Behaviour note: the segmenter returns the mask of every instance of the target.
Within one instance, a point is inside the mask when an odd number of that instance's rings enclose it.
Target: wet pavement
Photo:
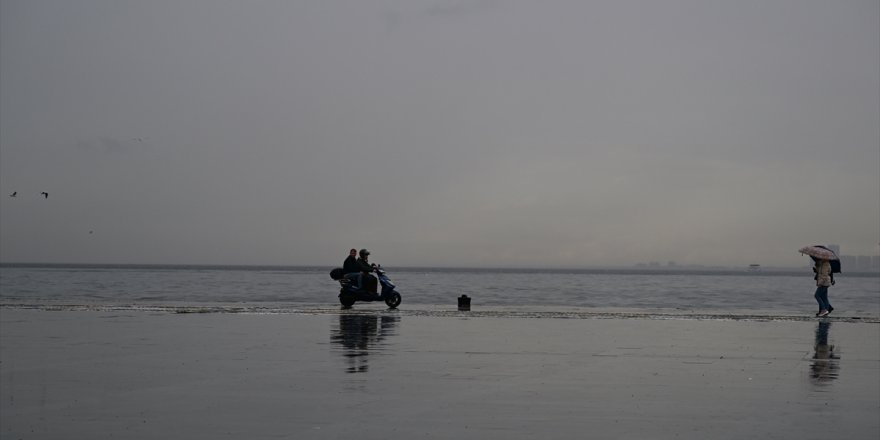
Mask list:
[[[0,438],[296,438],[300,439],[523,438],[694,438],[878,438],[880,427],[880,324],[837,320],[699,319],[596,316],[568,317],[438,313],[415,314],[371,309],[330,313],[259,314],[245,313],[177,313],[133,310],[53,311],[0,308]]]

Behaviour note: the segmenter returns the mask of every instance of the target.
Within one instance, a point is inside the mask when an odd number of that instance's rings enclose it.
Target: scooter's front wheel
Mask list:
[[[396,308],[402,301],[402,297],[397,291],[393,291],[386,295],[385,296],[384,301],[389,308]]]

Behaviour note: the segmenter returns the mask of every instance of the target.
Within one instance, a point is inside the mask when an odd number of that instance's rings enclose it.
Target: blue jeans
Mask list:
[[[814,295],[814,296],[817,301],[819,305],[820,310],[830,310],[831,305],[828,300],[828,286],[818,286]]]
[[[362,285],[362,273],[360,272],[352,272],[354,273],[349,273],[344,275],[344,279],[345,278],[350,280],[357,279],[357,284],[356,289],[360,289]]]

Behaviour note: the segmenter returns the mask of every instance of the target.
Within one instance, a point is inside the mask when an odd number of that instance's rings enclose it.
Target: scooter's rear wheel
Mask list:
[[[386,295],[384,300],[387,306],[392,309],[398,307],[402,301],[402,297],[397,291],[393,291]]]
[[[344,292],[344,291],[339,294],[339,299],[341,304],[345,307],[350,307],[356,302],[356,298],[354,294],[349,292]]]

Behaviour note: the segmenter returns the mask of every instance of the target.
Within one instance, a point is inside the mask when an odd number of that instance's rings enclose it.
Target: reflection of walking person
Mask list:
[[[832,323],[825,321],[819,323],[815,332],[815,340],[813,360],[811,364],[811,370],[810,374],[812,379],[819,384],[830,382],[838,377],[838,366],[837,361],[839,357],[835,352],[835,347],[829,343],[829,330]]]
[[[821,317],[827,316],[833,309],[828,299],[828,289],[833,283],[833,279],[831,273],[831,267],[828,260],[816,258],[811,256],[815,263],[813,270],[815,274],[814,278],[816,281],[817,288],[814,296],[818,303],[820,309],[816,316]]]

